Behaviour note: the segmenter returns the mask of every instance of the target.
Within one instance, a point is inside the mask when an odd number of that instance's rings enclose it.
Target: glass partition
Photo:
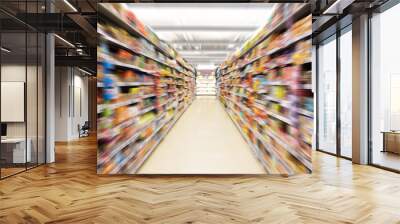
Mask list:
[[[373,15],[371,21],[372,37],[371,50],[372,70],[371,75],[370,120],[371,122],[370,129],[372,145],[371,144],[370,159],[372,164],[395,170],[400,171],[400,102],[399,98],[400,94],[400,71],[398,55],[400,48],[398,41],[400,37],[398,30],[393,28],[398,26],[398,21],[400,21],[400,3],[381,13]]]
[[[318,150],[336,154],[336,93],[337,95],[336,86],[336,79],[337,75],[336,66],[336,36],[333,36],[318,46],[318,49],[318,97]]]
[[[45,163],[46,156],[45,145],[45,115],[45,101],[46,97],[45,94],[46,93],[45,88],[46,88],[45,81],[45,66],[46,54],[45,49],[46,41],[44,33],[38,33],[38,53],[37,76],[37,133],[37,161],[38,165]]]
[[[27,120],[27,140],[28,144],[27,150],[30,151],[30,158],[27,164],[27,168],[33,167],[37,165],[38,149],[38,141],[37,137],[38,131],[38,93],[37,95],[38,90],[37,86],[38,82],[38,47],[37,49],[38,41],[38,37],[37,33],[33,32],[27,32],[27,51],[28,55],[27,68],[27,96],[26,100],[27,108],[26,106]]]
[[[2,135],[1,140],[2,178],[26,170],[26,163],[31,161],[30,141],[27,142],[26,107],[27,71],[26,60],[27,60],[26,41],[26,32],[14,32],[4,33],[1,34],[1,48],[2,46],[1,67],[1,117]]]
[[[0,88],[1,92],[0,103],[1,138],[0,151],[0,178],[4,178],[11,175],[21,172],[45,162],[45,71],[44,67],[45,63],[45,35],[14,17],[23,16],[25,12],[32,13],[37,13],[43,10],[43,1],[0,1],[0,7],[5,10],[12,13],[8,13],[0,12],[0,45],[1,49],[0,66]]]
[[[349,26],[341,32],[340,41],[340,101],[340,154],[345,157],[352,158],[352,31],[351,26]]]

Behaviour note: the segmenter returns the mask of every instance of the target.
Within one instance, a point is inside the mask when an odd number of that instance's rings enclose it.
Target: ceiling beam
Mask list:
[[[84,30],[87,35],[90,36],[85,40],[92,46],[96,46],[97,42],[97,32],[96,28],[91,25],[86,19],[86,18],[79,14],[69,14],[68,17]]]
[[[58,66],[70,66],[85,67],[89,68],[94,71],[96,70],[96,59],[95,57],[87,56],[55,56],[55,65]]]

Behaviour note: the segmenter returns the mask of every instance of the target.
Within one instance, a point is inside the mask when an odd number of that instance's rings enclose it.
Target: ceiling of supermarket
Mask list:
[[[210,69],[223,62],[229,54],[239,47],[259,28],[266,23],[272,11],[273,4],[263,3],[241,3],[197,4],[193,3],[179,4],[170,3],[170,4],[155,3],[137,4],[128,4],[141,21],[151,27],[160,38],[169,43],[190,63],[197,66],[198,69]]]
[[[238,47],[259,27],[265,24],[272,9],[272,3],[260,3],[264,0],[196,0],[204,3],[182,3],[188,1],[180,0],[50,0],[21,1],[11,0],[0,0],[0,19],[2,32],[6,30],[13,32],[26,29],[26,25],[34,27],[38,30],[57,33],[61,37],[77,47],[71,50],[70,44],[56,38],[56,64],[63,65],[74,63],[75,66],[85,66],[95,73],[96,67],[96,43],[95,32],[97,19],[96,4],[100,2],[146,2],[146,3],[133,3],[133,9],[138,15],[142,21],[152,27],[161,38],[172,44],[190,63],[198,65],[198,69],[210,69],[224,60],[229,53],[234,51]],[[318,41],[319,37],[330,36],[334,29],[328,29],[348,13],[357,14],[371,8],[376,8],[387,0],[355,0],[343,15],[328,14],[324,15],[325,10],[329,10],[335,1],[315,0],[265,0],[267,2],[310,2],[313,16],[313,41]],[[235,3],[214,3],[216,2],[237,2]],[[80,50],[81,55],[72,52]],[[47,1],[51,7],[45,7]],[[53,13],[45,13],[51,9]],[[164,3],[166,2],[180,2],[178,3]],[[30,12],[28,16],[24,12]]]

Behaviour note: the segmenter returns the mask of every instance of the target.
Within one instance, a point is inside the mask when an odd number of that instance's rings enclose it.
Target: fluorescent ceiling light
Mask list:
[[[88,75],[92,75],[93,74],[89,72],[78,67],[78,71],[79,70],[84,73]]]
[[[64,0],[64,3],[68,5],[74,12],[78,12],[78,11],[68,0]]]
[[[59,39],[59,40],[63,41],[63,42],[71,47],[75,48],[75,45],[74,45],[70,42],[60,36],[56,34],[53,35]]]
[[[7,53],[10,53],[12,51],[6,48],[2,47],[1,46],[1,51],[3,51]]]

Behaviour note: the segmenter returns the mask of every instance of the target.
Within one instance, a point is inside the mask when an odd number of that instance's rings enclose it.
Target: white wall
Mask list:
[[[82,72],[77,75],[75,72],[74,79],[74,84],[73,82],[74,88],[73,96],[75,106],[72,109],[72,118],[71,122],[72,130],[71,134],[74,138],[78,138],[79,136],[78,130],[77,128],[78,124],[83,125],[85,121],[88,121],[88,80],[87,76],[82,76]]]
[[[65,67],[56,67],[55,70],[55,141],[68,141],[69,137],[68,133],[70,132],[70,126],[68,122],[69,118],[69,89],[70,81],[69,68]]]
[[[1,81],[13,81],[24,82],[26,83],[25,77],[26,73],[26,69],[25,65],[13,64],[6,65],[8,64],[1,66]],[[8,137],[25,137],[25,122],[14,122],[10,123],[7,123],[7,133]],[[33,72],[37,73],[36,72],[36,67],[30,66],[27,67],[28,74],[31,74]],[[35,92],[30,94],[28,91],[27,95],[28,97],[31,96],[36,96],[36,90],[35,88]],[[28,121],[34,120],[29,117],[28,118]],[[8,108],[1,108],[2,110],[6,110]],[[27,102],[31,102],[33,100],[27,100]],[[36,120],[36,114],[34,114],[35,118],[35,122]],[[28,113],[28,116],[29,116],[32,115]],[[29,128],[32,125],[28,125]],[[36,85],[36,82],[33,84]]]
[[[56,131],[55,136],[55,141],[70,141],[79,137],[78,128],[78,124],[83,125],[84,122],[88,120],[88,78],[81,72],[75,68],[67,67],[56,67],[56,80],[55,87],[56,85],[55,98],[55,127]]]

